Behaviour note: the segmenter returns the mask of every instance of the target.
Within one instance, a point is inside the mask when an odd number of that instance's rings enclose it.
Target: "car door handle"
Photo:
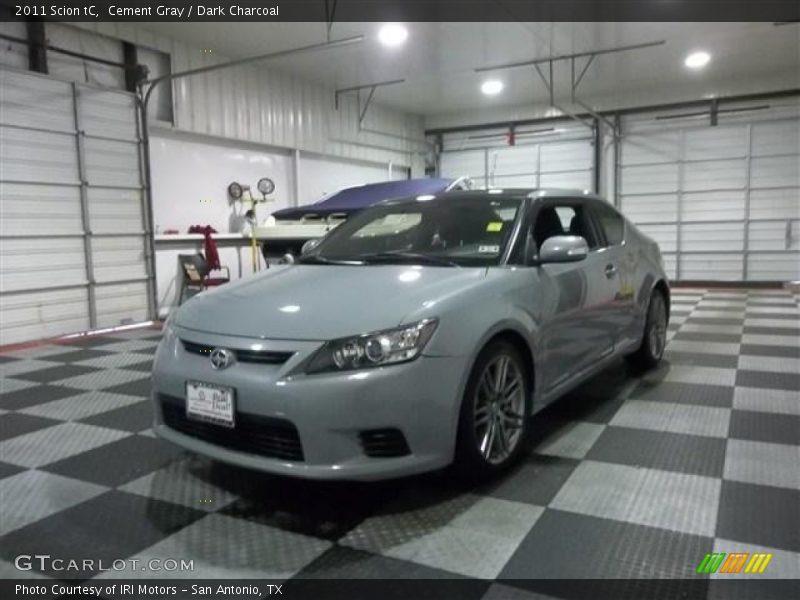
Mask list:
[[[614,277],[617,271],[616,267],[612,264],[608,264],[605,268],[605,274],[608,279],[610,279]]]

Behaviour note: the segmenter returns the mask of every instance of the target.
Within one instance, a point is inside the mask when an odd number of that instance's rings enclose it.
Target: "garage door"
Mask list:
[[[514,146],[508,144],[508,129],[500,129],[444,135],[442,140],[443,150],[440,156],[440,174],[447,177],[471,176],[476,187],[519,187],[523,188],[552,187],[583,189],[592,189],[594,178],[594,152],[592,131],[577,124],[560,122],[551,126],[523,128],[516,130]]]
[[[724,107],[716,126],[709,125],[709,115],[649,114],[624,119],[620,175],[620,200],[622,210],[647,233],[660,243],[670,275],[675,280],[784,281],[800,279],[800,135],[797,102],[782,101]]]
[[[150,305],[147,230],[140,162],[140,147],[134,96],[125,93],[66,82],[31,73],[0,67],[0,266],[0,319],[3,345],[11,343],[146,320],[153,313]]]

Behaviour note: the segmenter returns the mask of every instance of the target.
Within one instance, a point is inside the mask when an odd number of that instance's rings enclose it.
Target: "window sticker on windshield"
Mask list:
[[[495,254],[499,253],[500,247],[499,245],[479,245],[478,249],[479,253],[491,253]]]
[[[487,225],[486,231],[489,232],[500,232],[503,226],[503,222],[501,221],[499,222],[495,221],[493,222],[489,222]]]

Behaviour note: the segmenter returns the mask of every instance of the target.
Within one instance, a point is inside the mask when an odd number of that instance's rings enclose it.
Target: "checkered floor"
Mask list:
[[[20,577],[12,562],[18,554],[49,554],[54,557],[104,559],[163,557],[194,559],[192,578],[444,578],[464,576],[488,581],[484,598],[533,598],[536,578],[683,579],[712,597],[716,581],[694,573],[705,552],[770,552],[775,555],[762,578],[800,578],[800,313],[798,298],[782,291],[713,291],[680,289],[674,290],[669,350],[661,368],[637,379],[621,363],[536,416],[534,450],[516,470],[492,484],[464,489],[442,474],[376,484],[323,484],[281,479],[225,466],[187,454],[152,436],[147,378],[159,333],[152,330],[81,339],[0,356],[2,396],[0,413],[0,578]],[[83,578],[110,575],[91,571],[78,574]],[[51,572],[29,572],[33,576],[65,576]],[[680,585],[669,594],[686,598]],[[140,578],[144,573],[115,573]]]

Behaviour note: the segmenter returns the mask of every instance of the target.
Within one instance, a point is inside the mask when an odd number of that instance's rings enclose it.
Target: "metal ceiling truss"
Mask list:
[[[370,133],[382,136],[416,144],[427,153],[434,145],[425,139],[420,139],[394,133],[364,127],[364,121],[368,110],[374,97],[377,88],[404,83],[406,79],[398,79],[394,80],[389,80],[336,89],[334,95],[335,110],[339,109],[341,95],[355,93],[358,118],[358,133]],[[368,90],[366,98],[362,105],[361,91]],[[343,140],[337,140],[339,141],[364,145],[357,142]]]
[[[597,56],[641,49],[664,45],[666,40],[650,42],[569,54],[565,54],[476,68],[474,72],[483,72],[528,67],[533,66],[549,95],[549,105],[586,127],[593,130],[597,127],[597,122],[603,122],[616,137],[617,129],[614,123],[578,98],[576,92],[584,77]],[[588,120],[556,103],[554,85],[554,63],[569,60],[571,77],[570,101],[579,106],[594,119]],[[547,65],[547,74],[543,70],[543,65]],[[580,66],[581,59],[586,59],[582,66]]]
[[[335,109],[339,110],[339,99],[341,95],[355,92],[357,101],[358,113],[359,117],[358,120],[359,128],[361,128],[367,112],[372,101],[376,90],[379,87],[389,86],[405,82],[405,79],[398,79],[394,80],[390,80],[337,89],[335,91]],[[362,90],[369,90],[366,100],[362,107],[361,98],[361,94]]]

